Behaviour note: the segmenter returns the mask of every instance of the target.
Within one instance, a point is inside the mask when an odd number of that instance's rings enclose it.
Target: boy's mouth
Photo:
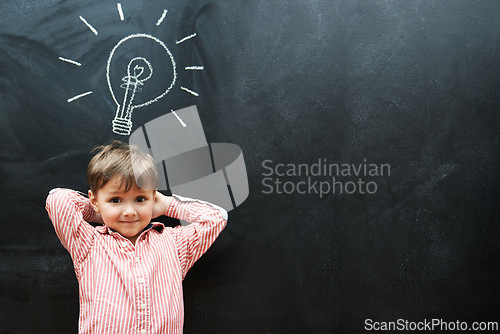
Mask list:
[[[126,224],[130,224],[139,222],[137,221],[139,220],[135,220],[131,221],[119,221],[119,223]]]

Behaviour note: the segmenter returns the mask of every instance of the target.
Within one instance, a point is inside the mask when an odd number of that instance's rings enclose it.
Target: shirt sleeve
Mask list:
[[[84,259],[90,248],[93,241],[94,233],[94,228],[86,222],[91,220],[95,217],[95,213],[90,204],[90,200],[82,194],[73,190],[56,188],[50,191],[46,201],[46,209],[55,229],[56,233],[62,244],[69,252],[75,265],[79,263]]]
[[[178,226],[174,228],[172,234],[179,258],[182,272],[182,279],[184,279],[188,271],[193,265],[209,248],[226,225],[228,216],[226,211],[222,208],[213,204],[203,201],[180,196],[174,195],[166,213],[167,216],[186,221],[191,224],[186,226]]]

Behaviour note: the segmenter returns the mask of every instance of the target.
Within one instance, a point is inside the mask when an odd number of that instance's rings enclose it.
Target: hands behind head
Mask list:
[[[166,211],[169,206],[171,202],[172,198],[171,196],[166,196],[161,193],[157,191],[156,190],[155,197],[155,204],[154,202],[152,217],[153,219],[166,214]]]

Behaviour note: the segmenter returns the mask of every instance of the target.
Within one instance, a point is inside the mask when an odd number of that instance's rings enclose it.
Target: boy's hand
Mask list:
[[[160,216],[165,215],[167,209],[170,204],[172,197],[168,196],[166,196],[157,191],[156,190],[155,202],[153,208],[152,218],[155,218]]]
[[[103,219],[102,221],[102,217],[100,213],[94,211],[94,217],[91,222],[95,223],[104,224]]]

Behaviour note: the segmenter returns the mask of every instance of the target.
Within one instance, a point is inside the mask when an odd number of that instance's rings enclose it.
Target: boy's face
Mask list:
[[[151,221],[156,192],[153,190],[145,190],[134,185],[129,191],[125,191],[120,185],[121,179],[116,175],[104,186],[98,190],[96,194],[89,190],[89,197],[94,210],[100,214],[106,226],[119,233],[134,244],[137,238],[144,229]]]

